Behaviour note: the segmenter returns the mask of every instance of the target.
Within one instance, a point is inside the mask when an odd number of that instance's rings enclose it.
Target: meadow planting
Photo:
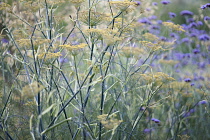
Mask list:
[[[169,0],[142,0],[138,1],[130,0],[2,0],[0,4],[0,140],[210,140],[210,134],[210,4],[208,0]]]

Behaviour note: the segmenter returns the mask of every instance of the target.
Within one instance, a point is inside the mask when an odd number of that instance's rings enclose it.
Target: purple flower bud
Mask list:
[[[203,101],[199,101],[198,104],[201,105],[209,103],[205,100],[201,100]]]
[[[139,19],[138,22],[151,25],[151,21],[147,18],[146,17]]]
[[[137,6],[141,5],[141,2],[139,1],[135,1]]]
[[[192,16],[193,14],[193,12],[186,10],[184,10],[180,12],[180,15],[185,16]]]
[[[159,120],[155,118],[150,119],[156,123],[160,123],[160,120]]]
[[[203,24],[203,22],[201,21],[197,21],[197,25],[200,26],[204,25]]]
[[[210,3],[206,3],[206,4],[201,6],[200,8],[203,9],[209,8],[210,7]]]
[[[171,12],[168,13],[170,18],[172,18],[176,17],[176,14]]]
[[[151,133],[153,129],[147,129],[149,128],[145,129],[142,131],[145,133]]]
[[[4,45],[5,42],[5,44],[10,42],[6,39],[4,38],[1,40]]]
[[[193,53],[196,54],[200,53],[200,50],[199,49],[195,49],[194,48]]]
[[[205,16],[204,19],[205,20],[207,21],[210,20],[210,17],[209,16]]]
[[[188,83],[192,81],[191,80],[190,78],[187,78],[183,80]]]
[[[157,2],[153,2],[152,4],[153,6],[157,6],[159,4]]]
[[[210,40],[210,38],[207,34],[203,34],[199,36],[199,40],[203,41],[207,41]]]

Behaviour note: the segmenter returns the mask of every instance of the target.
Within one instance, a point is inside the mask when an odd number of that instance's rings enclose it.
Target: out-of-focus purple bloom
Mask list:
[[[191,57],[190,53],[185,53],[187,54],[184,54],[183,58],[190,58]]]
[[[157,25],[153,25],[152,24],[151,29],[158,30],[161,28]]]
[[[151,25],[151,21],[147,18],[146,17],[139,19],[138,22]]]
[[[195,21],[194,18],[188,18],[186,19],[187,23],[190,23]]]
[[[188,27],[188,28],[192,28],[197,27],[197,23],[193,22],[189,24]]]
[[[160,39],[162,41],[167,41],[167,38],[163,36],[161,36]]]
[[[157,20],[157,22],[158,24],[162,24],[162,20]]]
[[[157,6],[159,4],[157,2],[153,2],[152,4],[153,6]]]
[[[141,5],[141,2],[139,1],[135,1],[135,2],[137,6]]]
[[[167,0],[162,0],[161,3],[165,5],[169,4],[171,2]]]
[[[198,64],[198,68],[203,69],[206,67],[206,63],[205,62],[201,62],[199,63]]]
[[[147,18],[150,20],[158,19],[157,18],[157,16],[153,15]]]
[[[199,101],[198,104],[199,105],[209,104],[208,103],[206,100],[201,100],[203,101]]]
[[[63,57],[59,57],[59,62],[62,63],[67,63],[69,60],[68,59]]]
[[[207,34],[203,34],[199,36],[198,39],[202,41],[206,41],[210,40],[210,38]]]
[[[155,118],[150,119],[156,123],[160,123],[160,120],[159,120]]]
[[[196,84],[192,83],[189,85],[193,86]]]
[[[210,20],[210,17],[209,16],[205,16],[204,19],[205,20],[207,21]]]
[[[184,81],[188,83],[189,82],[191,82],[191,79],[189,78],[185,78]]]
[[[193,53],[196,54],[200,53],[200,50],[196,48],[196,49],[193,50]]]
[[[180,41],[183,43],[189,43],[190,41],[190,39],[188,38],[184,38]]]
[[[192,33],[188,36],[193,37],[197,37],[197,34],[196,33]]]
[[[153,129],[149,129],[147,128],[142,131],[145,133],[151,133]]]
[[[210,7],[210,3],[206,3],[206,4],[201,6],[200,8],[203,9],[209,8]]]
[[[5,42],[5,44],[10,42],[8,41],[10,40],[8,40],[4,38],[1,40],[4,45]]]
[[[193,14],[193,12],[186,10],[184,10],[180,12],[180,15],[185,16],[192,16]]]
[[[189,109],[191,110],[188,112],[193,113],[195,112],[195,109]]]
[[[200,26],[204,25],[203,24],[203,22],[201,21],[197,21],[197,25]]]
[[[168,13],[170,18],[172,18],[176,17],[176,14],[172,12],[170,12]]]

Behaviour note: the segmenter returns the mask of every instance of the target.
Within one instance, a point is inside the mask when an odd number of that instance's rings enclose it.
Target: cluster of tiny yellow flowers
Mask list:
[[[11,6],[9,4],[2,2],[0,4],[0,11],[3,10],[8,11],[12,11]]]
[[[98,120],[103,124],[105,128],[109,129],[113,129],[117,127],[121,122],[124,122],[121,120],[119,120],[115,118],[116,116],[116,114],[112,115],[111,117],[107,118],[108,114],[103,114],[98,116],[97,115]]]
[[[50,40],[49,39],[45,39],[37,38],[38,39],[33,39],[33,41],[32,41],[34,46],[36,46],[46,43],[50,43]],[[31,40],[29,39],[21,39],[17,40],[17,43],[21,46],[30,46],[31,44]]]
[[[175,42],[176,41],[169,42],[163,41],[159,41],[158,44],[162,46],[172,46]]]
[[[123,32],[124,33],[128,33],[134,30],[135,24],[133,23],[126,25],[124,25],[123,27],[121,22],[118,22],[113,25],[118,29],[118,30]]]
[[[47,3],[52,5],[64,3],[66,1],[64,0],[46,0]],[[40,0],[41,2],[45,2],[45,0]]]
[[[152,51],[156,51],[161,49],[163,48],[159,45],[161,44],[155,43],[154,43],[147,41],[140,41],[141,44],[146,47],[152,50]]]
[[[51,53],[50,52],[46,53],[42,53],[38,55],[37,54],[38,58],[43,59],[43,58],[47,59],[56,58],[61,56],[63,55],[59,52],[55,53]]]
[[[132,2],[128,0],[123,0],[125,1],[113,1],[109,2],[109,3],[118,9],[122,11],[125,11],[128,7],[134,5],[132,6],[136,6],[137,3],[136,2]]]
[[[167,27],[171,28],[172,30],[185,32],[185,31],[182,26],[174,24],[175,23],[169,22],[163,22],[162,24]]]
[[[89,25],[89,21],[90,22],[90,26],[92,27],[98,25],[102,22],[105,17],[105,14],[91,10],[90,13],[90,17],[89,15],[89,11],[84,11],[80,12],[80,20],[87,25]]]
[[[142,36],[146,39],[152,41],[158,41],[159,39],[160,38],[155,35],[151,33],[146,33]]]
[[[180,91],[179,90],[181,89],[186,88],[188,89],[191,88],[190,84],[185,84],[187,83],[183,82],[174,81],[172,82],[167,85],[164,85],[161,87],[166,88],[170,88],[176,90]]]
[[[40,6],[37,1],[29,1],[21,0],[20,3],[21,1],[25,9],[25,10],[29,11],[27,10],[34,12],[36,12],[40,7]]]
[[[75,5],[75,7],[79,7],[84,1],[85,3],[85,0],[70,0],[71,3]]]
[[[160,84],[161,84],[165,82],[173,81],[176,80],[172,77],[171,77],[168,75],[162,72],[159,72],[155,73],[154,74],[152,73],[140,74],[140,76],[142,76],[145,81],[146,79],[146,81],[148,84],[154,82]]]
[[[68,51],[78,50],[76,49],[81,49],[87,46],[87,44],[83,43],[82,43],[78,45],[71,45],[67,44],[63,45],[59,45],[59,47],[60,47],[70,50]]]
[[[190,136],[186,135],[179,135],[177,136],[181,139],[179,140],[189,140],[190,138]]]
[[[101,36],[104,34],[104,30],[102,29],[97,29],[91,28],[84,31],[84,32],[89,35],[93,38],[97,39],[102,40],[103,37]]]
[[[178,63],[179,63],[179,61],[173,60],[165,60],[161,59],[160,61],[159,59],[159,63],[169,65],[174,65]]]
[[[25,98],[30,98],[34,97],[37,93],[44,89],[44,86],[41,84],[37,82],[34,82],[30,84],[23,87],[22,90],[22,96]]]
[[[122,55],[123,55],[128,58],[132,57],[133,56],[138,56],[144,53],[146,51],[144,49],[136,47],[124,47],[120,50],[122,51]]]

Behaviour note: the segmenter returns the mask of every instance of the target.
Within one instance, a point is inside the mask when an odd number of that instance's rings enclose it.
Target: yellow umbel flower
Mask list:
[[[79,7],[84,1],[85,3],[85,0],[70,0],[70,2],[74,5],[76,6],[74,7]]]
[[[151,49],[152,51],[156,51],[162,49],[162,48],[158,43],[154,43],[147,41],[140,41],[141,44],[146,47]]]
[[[78,45],[72,45],[66,44],[64,45],[60,45],[58,46],[69,50],[70,51],[79,49],[83,48],[87,46],[87,44],[83,43],[82,43]]]
[[[161,59],[160,61],[159,59],[159,63],[165,64],[168,65],[175,65],[175,64],[179,63],[179,61],[171,60],[165,60]]]
[[[174,24],[175,23],[169,22],[163,22],[162,24],[167,27],[171,28],[172,30],[185,32],[185,31],[182,26]]]
[[[123,55],[128,58],[132,57],[133,56],[138,56],[144,53],[146,51],[144,49],[136,47],[123,47],[121,51],[122,51],[122,55]]]
[[[32,83],[23,87],[22,89],[23,97],[26,98],[24,97],[29,98],[34,97],[37,93],[44,89],[44,87],[41,83],[35,82]]]
[[[45,60],[46,59],[56,58],[63,55],[59,52],[55,53],[51,53],[49,52],[47,53],[42,53],[38,55],[38,58],[43,59],[45,56]]]
[[[115,118],[116,116],[116,114],[114,114],[108,118],[107,119],[108,114],[104,114],[97,116],[98,120],[103,124],[105,128],[110,129],[114,129],[122,122],[124,121],[120,120],[119,120]]]
[[[82,43],[78,45],[71,45],[67,44],[63,45],[59,45],[59,47],[66,49],[73,55],[75,56],[80,52],[78,50],[83,48],[87,46],[87,44],[83,43]]]
[[[89,22],[91,27],[98,25],[102,22],[105,17],[105,14],[91,10],[90,13],[90,17],[89,15],[89,11],[84,11],[80,12],[80,20],[87,25],[89,25]]]
[[[145,39],[152,41],[158,41],[159,39],[160,38],[155,35],[150,33],[146,33],[142,36],[146,38]]]
[[[147,84],[149,84],[153,82],[154,82],[160,85],[163,83],[171,81],[172,81],[176,80],[172,77],[171,77],[168,75],[162,72],[158,72],[156,73],[152,73],[140,74],[140,75]]]
[[[123,0],[125,1],[113,1],[109,2],[109,3],[118,9],[122,11],[125,11],[128,7],[134,5],[132,6],[136,6],[136,2],[132,2],[128,0]]]

